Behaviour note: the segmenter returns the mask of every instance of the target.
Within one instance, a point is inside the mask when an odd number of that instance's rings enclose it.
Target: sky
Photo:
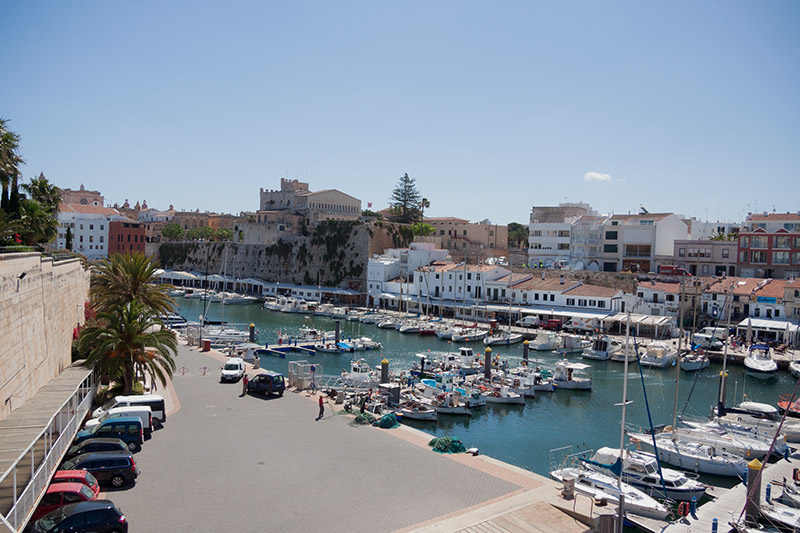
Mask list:
[[[361,199],[363,208],[383,209],[400,177],[407,172],[429,203],[428,216],[453,216],[502,224],[529,221],[531,206],[583,201],[601,213],[654,212],[674,212],[706,220],[741,221],[749,211],[799,211],[800,143],[800,2],[792,1],[502,1],[325,2],[300,0],[288,2],[95,2],[3,2],[0,6],[4,51],[0,75],[0,114],[21,137],[24,181],[42,172],[59,187],[100,190],[108,204],[146,200],[149,207],[236,213],[259,209],[259,188],[279,189],[281,178],[301,179],[313,190],[334,188]]]

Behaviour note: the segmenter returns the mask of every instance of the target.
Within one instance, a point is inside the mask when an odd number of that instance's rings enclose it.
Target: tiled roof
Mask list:
[[[534,277],[511,287],[516,290],[539,290],[563,292],[573,288],[581,282],[579,281],[566,279],[562,285],[559,277],[550,277],[543,280],[541,278],[534,275]]]
[[[731,286],[735,287],[733,291],[734,295],[750,295],[758,286],[758,282],[764,281],[756,278],[728,277],[719,280],[706,290],[706,292],[721,294],[727,294]]]
[[[753,214],[747,217],[749,221],[778,221],[787,220],[800,221],[800,213],[769,213],[763,214]]]
[[[439,262],[435,262],[430,265],[421,267],[420,270],[426,272],[444,272],[453,270],[463,265],[458,264],[450,262],[446,263]]]
[[[795,280],[787,282],[785,286],[785,288],[790,288],[794,289],[796,288],[800,288],[800,279],[795,279]]]
[[[783,298],[784,294],[784,288],[787,282],[784,280],[773,279],[754,291],[754,296],[759,296],[777,298]]]
[[[509,274],[497,279],[486,283],[501,283],[513,285],[520,283],[533,277],[531,274],[513,273],[514,274]]]
[[[681,283],[670,283],[664,282],[651,281],[637,284],[637,289],[648,290],[672,294],[679,294],[681,290]]]
[[[105,215],[118,215],[119,213],[116,209],[93,205],[75,204],[59,204],[59,211],[63,212],[72,213],[96,214]]]
[[[447,222],[464,223],[468,223],[468,220],[455,217],[425,217],[422,222]]]
[[[564,293],[570,296],[594,297],[603,298],[608,298],[612,297],[621,291],[620,290],[602,286],[584,284],[569,290]]]

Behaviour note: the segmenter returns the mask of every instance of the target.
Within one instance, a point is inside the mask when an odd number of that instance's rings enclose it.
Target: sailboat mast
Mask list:
[[[684,278],[682,275],[680,284],[679,307],[679,315],[680,329],[677,358],[676,371],[676,383],[674,397],[673,426],[673,430],[677,425],[678,392],[680,377],[680,365],[682,348],[683,334],[683,300]]]
[[[723,352],[723,367],[721,376],[718,407],[718,412],[721,412],[724,407],[725,399],[725,393],[726,368],[728,348],[730,340],[726,339]],[[730,323],[733,299],[733,294],[734,284],[732,281],[728,298],[726,298],[727,311],[726,330],[726,335],[727,337],[730,330]]]
[[[619,454],[620,470],[618,479],[619,497],[618,531],[622,533],[623,527],[624,505],[624,496],[622,488],[623,479],[622,466],[624,451],[625,424],[626,418],[627,394],[628,370],[629,360],[627,352],[627,348],[630,336],[630,311],[627,311],[626,326],[626,355],[624,359],[623,390],[620,439],[620,456]]]

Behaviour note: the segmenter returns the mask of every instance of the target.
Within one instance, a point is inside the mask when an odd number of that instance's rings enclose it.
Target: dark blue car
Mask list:
[[[100,424],[92,427],[91,429],[78,432],[73,444],[78,444],[87,439],[99,437],[110,437],[117,438],[125,442],[131,451],[135,451],[139,449],[144,441],[144,433],[141,419],[137,417],[119,417],[107,419]]]

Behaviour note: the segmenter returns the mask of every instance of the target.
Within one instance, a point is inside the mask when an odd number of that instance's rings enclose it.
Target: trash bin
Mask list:
[[[203,340],[202,349],[201,351],[206,352],[210,351],[211,347],[211,343],[210,340]]]

